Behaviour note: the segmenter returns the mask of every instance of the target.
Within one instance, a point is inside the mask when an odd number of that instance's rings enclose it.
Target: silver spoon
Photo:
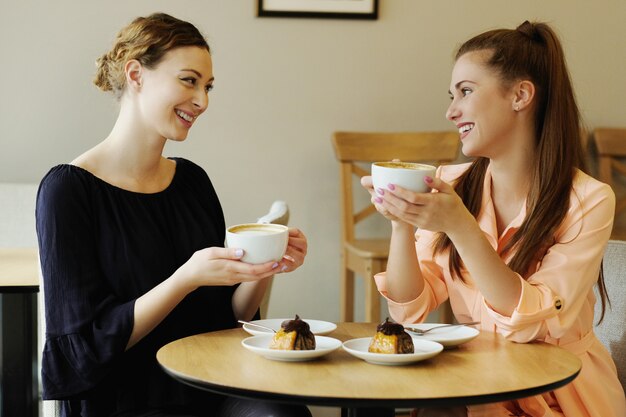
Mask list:
[[[446,324],[438,326],[435,326],[427,329],[423,329],[408,327],[405,326],[405,330],[410,331],[408,332],[414,333],[421,336],[433,330],[447,327],[464,326],[468,326],[473,325],[480,324],[479,320],[474,322],[461,323],[451,324]]]
[[[241,320],[238,320],[238,322],[242,324],[246,324],[250,326],[258,327],[270,332],[276,333],[276,330],[272,329],[272,328],[254,323]]]

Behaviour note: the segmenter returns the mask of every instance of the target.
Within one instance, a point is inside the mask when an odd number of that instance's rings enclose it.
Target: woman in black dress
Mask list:
[[[99,59],[95,84],[104,91],[113,91],[121,105],[116,124],[107,138],[70,163],[53,167],[43,179],[38,193],[36,218],[45,293],[47,331],[42,363],[43,398],[61,400],[64,416],[161,416],[270,415],[244,401],[229,399],[190,388],[167,376],[156,363],[155,352],[167,343],[188,335],[236,327],[237,319],[251,320],[257,311],[270,276],[299,268],[307,252],[307,239],[298,229],[290,229],[289,245],[285,259],[255,266],[238,261],[243,251],[223,246],[225,235],[224,218],[218,197],[205,171],[189,160],[162,156],[166,140],[184,141],[195,120],[208,108],[208,93],[214,84],[210,47],[194,25],[160,13],[136,19],[119,33],[112,50]],[[276,415],[308,415],[308,410],[265,404]]]

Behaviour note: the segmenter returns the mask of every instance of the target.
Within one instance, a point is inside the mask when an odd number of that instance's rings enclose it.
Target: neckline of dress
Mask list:
[[[179,166],[180,158],[170,157],[166,158],[175,162],[175,171],[169,184],[161,190],[154,192],[142,192],[129,190],[111,183],[99,177],[90,171],[82,167],[68,163],[64,165],[83,173],[111,189],[117,190],[117,191],[131,195],[142,196],[158,196],[168,192],[175,186],[179,172]]]

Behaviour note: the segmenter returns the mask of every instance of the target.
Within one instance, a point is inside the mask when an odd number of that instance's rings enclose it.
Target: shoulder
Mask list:
[[[199,165],[187,159],[176,157],[177,158],[170,158],[176,162],[176,174],[175,179],[177,184],[176,189],[182,192],[190,193],[197,197],[206,196],[212,199],[217,198],[216,192],[210,179],[206,171]]]
[[[69,222],[76,222],[81,215],[91,213],[91,203],[95,185],[95,178],[86,170],[70,164],[64,164],[53,167],[43,178],[39,186],[36,201],[35,215],[39,226],[41,221],[44,226],[47,220],[57,219],[65,219]]]
[[[205,214],[210,213],[212,218],[220,223],[218,227],[220,230],[224,229],[224,220],[222,207],[217,193],[206,171],[199,165],[187,159],[177,157],[171,159],[177,162],[175,181],[177,185],[173,188],[179,197],[201,204]]]
[[[572,185],[574,192],[581,197],[598,196],[602,196],[615,199],[615,194],[610,185],[606,184],[579,170],[577,170]]]
[[[87,171],[74,165],[66,164],[61,164],[50,169],[40,182],[38,193],[38,199],[43,198],[69,200],[87,189],[93,181],[93,176]]]
[[[557,234],[557,240],[563,242],[571,241],[584,232],[590,233],[603,242],[609,239],[615,211],[615,195],[610,186],[578,170],[575,174],[570,195],[570,206]]]
[[[451,183],[455,181],[471,166],[471,162],[466,163],[450,165],[443,165],[437,168],[437,176],[447,183]]]
[[[183,176],[187,178],[193,178],[205,180],[208,180],[208,175],[202,167],[195,163],[187,159],[179,157],[172,157],[170,159],[176,162],[176,174]]]
[[[588,206],[589,204],[594,205],[603,201],[614,206],[615,202],[615,196],[614,192],[610,186],[602,182],[579,170],[578,169],[574,176],[574,180],[572,185],[574,198],[585,203],[583,205]]]

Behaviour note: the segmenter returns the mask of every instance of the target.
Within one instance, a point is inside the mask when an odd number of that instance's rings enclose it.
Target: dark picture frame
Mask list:
[[[378,0],[258,0],[258,17],[279,17],[312,18],[349,19],[377,20],[378,16]]]

